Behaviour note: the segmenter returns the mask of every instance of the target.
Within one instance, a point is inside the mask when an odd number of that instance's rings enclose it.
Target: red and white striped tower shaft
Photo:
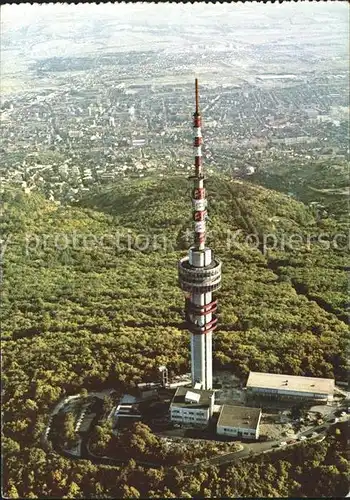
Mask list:
[[[192,384],[200,383],[202,389],[212,389],[212,332],[216,329],[217,321],[215,314],[217,307],[217,301],[212,299],[212,293],[220,288],[221,280],[221,262],[213,256],[211,249],[205,246],[206,238],[206,231],[205,222],[207,214],[206,208],[207,204],[204,182],[202,151],[201,117],[199,107],[198,81],[196,78],[195,85],[196,107],[194,115],[194,135],[195,165],[194,174],[189,178],[193,180],[192,200],[194,225],[194,245],[190,248],[188,256],[180,260],[178,267],[179,273],[179,285],[187,294],[185,305],[186,318],[191,335],[191,362]]]
[[[201,128],[201,117],[199,109],[198,79],[195,79],[195,93],[196,107],[194,115],[194,121],[193,125],[194,129],[194,141],[195,163],[195,175],[193,176],[194,184],[193,199],[197,201],[194,203],[195,239],[195,246],[200,250],[204,250],[206,237],[205,230],[205,221],[207,213],[206,210],[206,201],[204,183],[202,149],[202,141],[203,143]]]

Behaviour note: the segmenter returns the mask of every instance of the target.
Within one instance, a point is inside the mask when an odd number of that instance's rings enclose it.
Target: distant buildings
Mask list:
[[[244,439],[259,439],[259,428],[262,412],[260,408],[253,408],[240,406],[236,406],[224,404],[222,405],[217,425],[217,434],[220,435],[232,437],[238,437]]]
[[[139,139],[132,139],[132,146],[135,147],[141,147],[145,145],[146,143],[146,139],[142,138],[137,138]]]
[[[261,396],[271,398],[302,400],[315,400],[326,403],[331,402],[333,398],[334,388],[334,379],[311,377],[295,376],[282,374],[278,374],[255,372],[250,372],[246,385],[247,397]]]
[[[318,141],[318,138],[315,136],[300,136],[296,137],[292,137],[276,138],[272,138],[270,143],[276,145],[281,144],[288,145],[305,144],[309,144],[314,143]]]
[[[83,137],[84,134],[83,131],[79,130],[69,130],[68,132],[68,136],[71,138],[79,138]]]
[[[191,163],[191,152],[187,146],[190,105],[187,97],[190,83],[178,83],[156,82],[157,78],[168,74],[174,77],[174,69],[183,65],[183,55],[164,52],[161,57],[150,54],[148,61],[132,50],[127,56],[120,54],[113,56],[116,63],[110,66],[100,65],[94,74],[82,72],[76,75],[73,88],[70,74],[66,75],[58,87],[52,75],[52,91],[19,92],[6,99],[0,107],[0,131],[2,138],[0,174],[4,183],[10,185],[27,179],[23,162],[24,157],[29,167],[37,163],[52,166],[40,172],[43,181],[33,176],[30,187],[48,193],[51,189],[56,200],[70,202],[79,199],[81,192],[77,187],[89,188],[121,178],[151,176],[155,172],[164,176],[170,171],[177,174]],[[225,171],[251,164],[252,160],[259,159],[259,171],[271,170],[271,163],[277,161],[288,162],[297,153],[319,158],[326,143],[328,148],[346,155],[348,114],[347,99],[347,72],[337,68],[334,75],[330,69],[327,77],[313,73],[290,74],[282,67],[276,69],[274,60],[273,70],[264,66],[267,74],[258,74],[259,81],[257,86],[255,72],[249,83],[235,82],[203,86],[202,102],[205,115],[205,167],[208,172],[218,165]],[[206,51],[206,64],[223,64],[231,69],[237,56],[226,45],[222,51]],[[69,167],[68,174],[58,172],[58,167],[66,161],[78,166],[81,171],[75,175]],[[127,74],[127,78],[142,78],[147,84],[116,84],[116,80],[123,79]],[[198,61],[185,50],[187,71]],[[46,62],[45,70],[57,70],[56,62]],[[295,76],[302,76],[304,84],[295,85]],[[136,168],[141,159],[143,166],[142,170]],[[325,154],[325,161],[334,152]],[[84,171],[91,168],[91,176]],[[181,59],[180,66],[174,60]]]

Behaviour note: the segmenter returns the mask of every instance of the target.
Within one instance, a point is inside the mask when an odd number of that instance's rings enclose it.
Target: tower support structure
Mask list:
[[[192,199],[194,234],[194,244],[189,250],[189,254],[178,262],[179,285],[186,294],[185,305],[185,312],[186,320],[191,336],[191,367],[192,385],[200,384],[202,390],[211,390],[213,385],[212,368],[212,340],[213,332],[217,326],[217,300],[213,300],[213,293],[221,287],[221,261],[215,257],[211,249],[206,246],[206,229],[207,207],[206,191],[204,185],[205,177],[203,171],[202,144],[202,122],[199,105],[198,79],[195,79],[195,98],[196,106],[193,118],[195,159],[194,164],[194,171],[190,178],[193,182]]]

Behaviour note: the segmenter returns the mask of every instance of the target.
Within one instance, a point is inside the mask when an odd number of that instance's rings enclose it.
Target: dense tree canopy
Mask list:
[[[64,496],[82,498],[87,495],[128,497],[147,494],[139,486],[141,476],[147,475],[146,487],[160,497],[181,494],[200,495],[203,485],[215,495],[228,496],[230,489],[222,479],[214,489],[214,479],[177,487],[168,476],[154,478],[133,466],[117,474],[115,469],[77,462],[68,465],[67,459],[41,451],[40,439],[54,404],[64,395],[92,389],[112,387],[122,390],[142,380],[154,380],[159,364],[167,364],[172,374],[189,370],[188,334],[184,327],[182,313],[184,297],[178,288],[176,263],[190,245],[190,199],[182,195],[189,186],[179,178],[165,181],[128,181],[83,200],[79,206],[65,207],[48,202],[36,194],[28,195],[9,190],[4,193],[4,287],[2,301],[2,317],[5,441],[6,463],[4,477],[8,496]],[[208,184],[210,203],[209,242],[223,261],[223,285],[220,293],[219,329],[215,335],[214,360],[216,369],[226,367],[243,377],[251,370],[346,378],[345,352],[348,329],[344,321],[346,293],[345,252],[335,249],[326,250],[319,241],[299,245],[265,249],[262,245],[264,234],[283,236],[325,232],[311,210],[287,197],[259,187],[213,178]],[[296,488],[287,478],[287,486],[277,481],[274,491],[281,495]],[[253,483],[240,483],[235,494],[248,496]],[[259,237],[257,248],[251,246],[246,238],[250,233]],[[338,482],[327,468],[328,485]],[[66,423],[67,439],[71,438],[71,423]],[[333,232],[337,230],[335,222],[328,227]],[[270,469],[271,478],[280,472]],[[290,471],[286,467],[284,474],[289,479]],[[146,236],[152,242],[146,247]],[[231,234],[238,231],[236,240]]]

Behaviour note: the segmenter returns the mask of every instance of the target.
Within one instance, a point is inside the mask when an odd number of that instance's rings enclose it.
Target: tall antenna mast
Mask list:
[[[185,302],[185,309],[187,324],[191,334],[191,360],[192,386],[199,384],[202,389],[208,390],[212,389],[212,333],[217,325],[217,319],[215,315],[217,308],[217,300],[212,300],[212,293],[220,288],[221,280],[221,262],[213,256],[212,250],[205,246],[206,240],[206,226],[205,221],[207,214],[207,204],[204,180],[202,154],[201,145],[202,147],[201,116],[199,110],[199,100],[198,79],[195,79],[195,111],[193,118],[195,159],[194,164],[194,174],[189,178],[193,180],[192,200],[194,227],[194,245],[190,248],[188,256],[181,259],[178,265],[180,286],[189,296]]]
[[[198,80],[196,77],[195,82],[195,96],[196,108],[195,112],[198,116],[199,112],[199,95],[198,84]]]
[[[195,82],[195,112],[193,116],[194,138],[195,168],[194,174],[191,178],[194,182],[193,198],[194,208],[194,215],[195,246],[200,250],[204,250],[206,237],[205,230],[205,220],[207,216],[206,205],[207,207],[207,201],[205,197],[204,180],[203,170],[202,147],[203,142],[201,128],[202,122],[199,110],[199,97],[198,80],[196,77]]]

